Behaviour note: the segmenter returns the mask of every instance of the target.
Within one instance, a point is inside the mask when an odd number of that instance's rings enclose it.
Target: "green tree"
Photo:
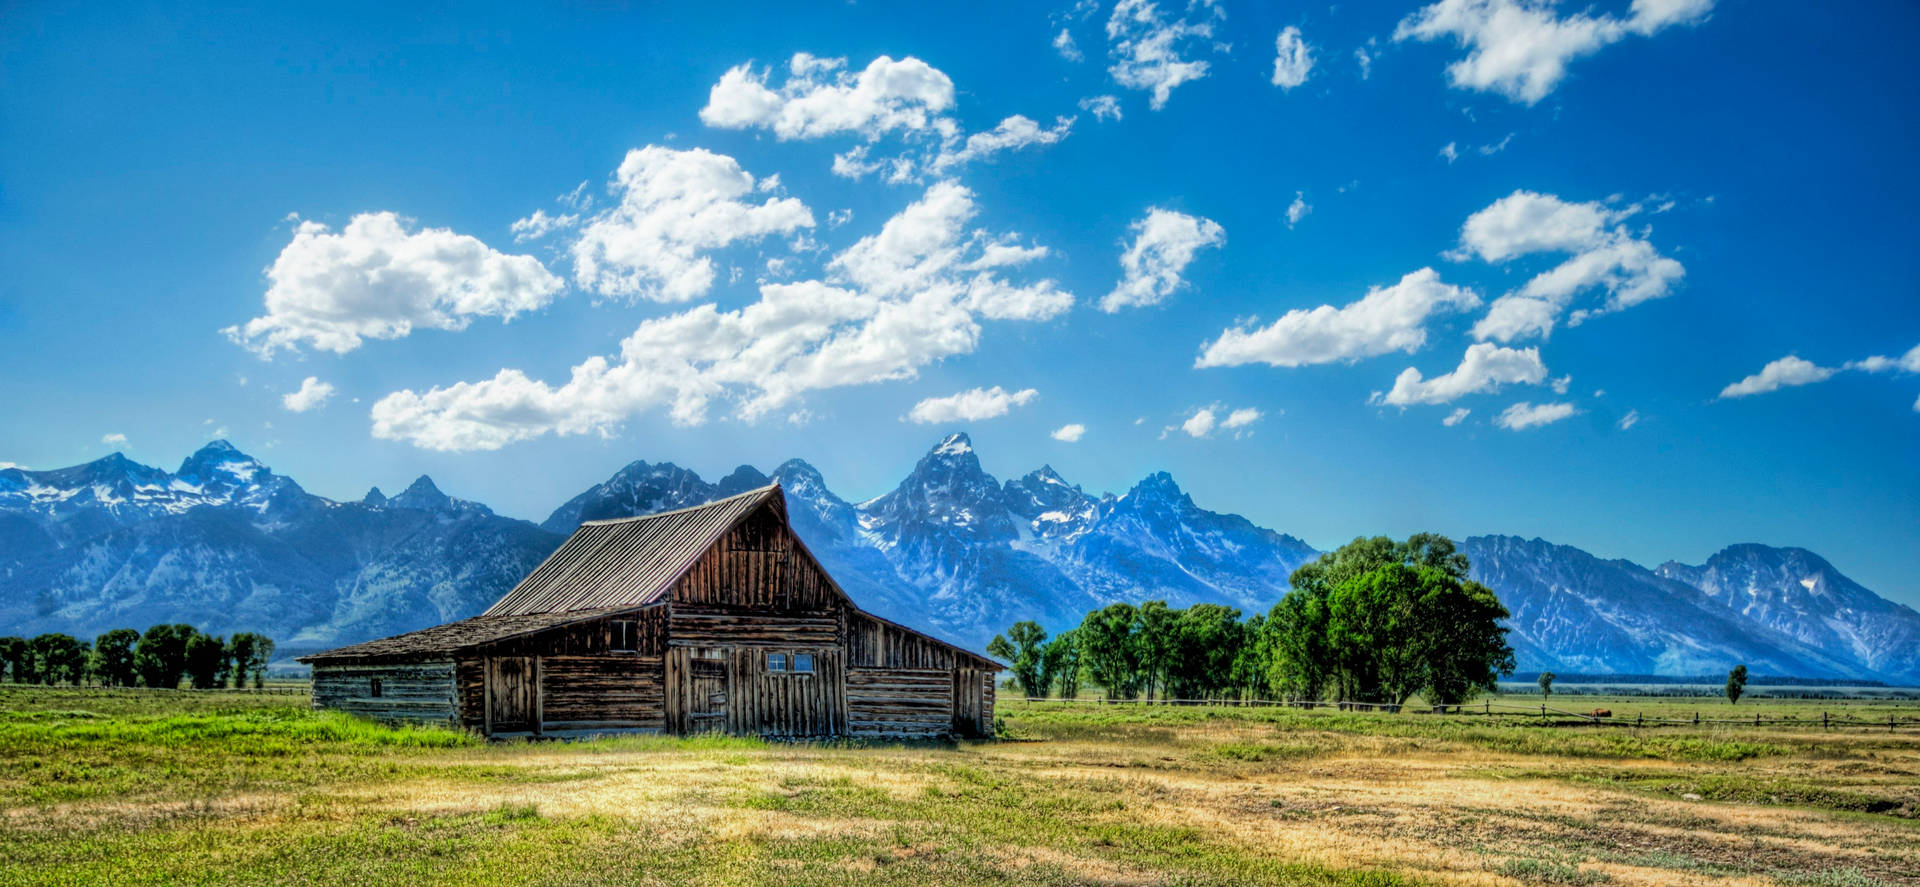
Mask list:
[[[29,643],[37,677],[42,684],[51,685],[66,681],[76,686],[82,683],[86,675],[88,647],[73,637],[63,633],[47,633],[34,637]]]
[[[247,667],[251,669],[255,689],[262,689],[267,667],[275,651],[275,643],[269,636],[253,633],[251,649]],[[240,678],[245,679],[243,673]]]
[[[1125,603],[1116,603],[1089,613],[1079,628],[1079,649],[1082,673],[1091,681],[1105,689],[1110,699],[1131,700],[1139,698],[1143,677],[1139,645],[1135,630],[1138,623],[1136,607]]]
[[[1133,635],[1140,669],[1140,681],[1148,699],[1166,696],[1168,675],[1178,654],[1177,623],[1179,612],[1169,608],[1164,600],[1149,600],[1141,603],[1135,610]]]
[[[228,668],[227,646],[223,638],[196,631],[187,640],[184,650],[185,669],[194,689],[211,689],[224,686]]]
[[[1172,627],[1173,653],[1167,666],[1166,689],[1168,697],[1183,699],[1215,699],[1223,697],[1234,686],[1235,666],[1245,644],[1246,629],[1241,622],[1239,610],[1217,604],[1201,603],[1176,612]]]
[[[1538,678],[1538,684],[1544,698],[1550,698],[1552,691],[1552,686],[1556,676],[1553,672],[1543,671]]]
[[[27,641],[23,638],[15,636],[0,637],[0,668],[4,670],[14,683],[31,683],[33,679],[33,669],[31,649]]]
[[[130,687],[135,685],[137,674],[135,666],[134,648],[140,638],[139,632],[128,627],[109,631],[97,636],[94,645],[95,673],[102,684],[107,686]]]
[[[1266,690],[1283,698],[1299,701],[1319,701],[1334,682],[1334,665],[1328,641],[1327,604],[1328,592],[1315,587],[1293,589],[1272,608],[1263,626],[1264,644],[1268,651],[1264,669]]]
[[[183,624],[160,624],[150,627],[142,637],[135,651],[135,667],[144,686],[155,688],[177,689],[182,677],[186,671],[186,643],[198,633],[192,626]]]
[[[1231,692],[1241,700],[1263,697],[1267,692],[1269,664],[1273,657],[1273,645],[1267,617],[1262,614],[1254,614],[1241,625],[1241,643],[1231,666]]]
[[[1043,648],[1048,634],[1037,622],[1029,620],[1014,623],[1004,635],[996,635],[987,646],[987,653],[1009,664],[1015,681],[1026,698],[1045,698],[1049,687],[1041,680]]]
[[[1063,632],[1046,643],[1042,651],[1040,682],[1042,688],[1056,690],[1062,699],[1072,700],[1078,697],[1081,666],[1078,629]]]
[[[1514,652],[1506,640],[1508,629],[1499,623],[1511,615],[1489,587],[1458,577],[1466,572],[1464,566],[1457,574],[1443,567],[1427,567],[1420,570],[1422,581],[1414,612],[1416,640],[1426,661],[1425,697],[1435,705],[1456,705],[1467,701],[1479,693],[1496,690],[1498,677],[1512,672],[1515,666]]]
[[[1729,672],[1725,688],[1725,694],[1731,704],[1736,704],[1744,693],[1744,688],[1748,679],[1748,669],[1744,664],[1737,665]]]
[[[1424,577],[1432,568],[1413,568],[1401,563],[1391,563],[1346,579],[1334,588],[1329,601],[1328,638],[1342,699],[1359,702],[1401,704],[1426,684],[1426,651],[1419,638],[1415,609]]]

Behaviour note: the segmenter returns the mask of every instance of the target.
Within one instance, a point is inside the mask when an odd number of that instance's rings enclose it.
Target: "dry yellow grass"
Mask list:
[[[1671,734],[1631,756],[1597,754],[1592,732],[1481,733],[1388,716],[1248,718],[1238,713],[1135,712],[1066,717],[1015,704],[1002,709],[1019,741],[879,747],[658,740],[314,751],[318,772],[294,779],[240,765],[225,788],[172,791],[166,781],[219,749],[188,746],[146,786],[113,796],[37,804],[33,755],[115,755],[114,748],[3,746],[0,788],[0,883],[181,882],[657,883],[1368,884],[1870,885],[1920,883],[1919,736],[1770,732]]]

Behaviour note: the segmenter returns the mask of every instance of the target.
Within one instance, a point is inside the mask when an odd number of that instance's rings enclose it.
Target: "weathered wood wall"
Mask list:
[[[845,602],[818,564],[798,544],[779,512],[770,503],[742,520],[705,553],[674,585],[669,597],[677,605],[733,607],[781,611],[811,611],[838,610]]]
[[[313,707],[334,709],[387,721],[457,722],[455,664],[452,660],[371,664],[316,664],[313,669]],[[381,696],[372,696],[372,683],[376,678],[381,682]]]
[[[864,668],[848,667],[846,690],[849,734],[861,737],[893,737],[916,738],[942,736],[952,732],[954,716],[953,696],[954,678],[951,670],[939,668]]]
[[[975,737],[993,735],[994,679],[998,672],[989,669],[963,667],[954,669],[952,689],[954,703],[952,728],[955,735]]]

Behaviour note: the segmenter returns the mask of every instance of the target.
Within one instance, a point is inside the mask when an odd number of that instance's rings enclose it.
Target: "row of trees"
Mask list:
[[[1021,622],[993,640],[987,652],[1010,664],[1015,683],[1029,697],[1077,696],[1081,680],[1103,687],[1110,698],[1220,699],[1270,697],[1304,701],[1335,700],[1400,705],[1418,693],[1434,704],[1457,704],[1493,687],[1499,676],[1513,672],[1514,657],[1499,621],[1509,615],[1489,588],[1468,579],[1469,561],[1446,536],[1419,533],[1400,543],[1386,537],[1360,538],[1294,571],[1288,592],[1268,613],[1242,619],[1239,610],[1210,603],[1174,610],[1161,601],[1112,605],[1089,613],[1079,626],[1050,639],[1038,623]]]
[[[263,686],[266,666],[276,646],[264,635],[243,632],[224,638],[207,634],[188,624],[157,624],[143,633],[127,627],[102,633],[91,644],[62,633],[47,633],[32,638],[0,637],[0,676],[21,684],[96,684],[115,687],[177,688],[185,677],[196,690],[245,685],[250,676],[256,688]]]

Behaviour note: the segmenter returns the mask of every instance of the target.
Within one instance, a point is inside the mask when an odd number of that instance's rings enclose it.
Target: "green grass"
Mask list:
[[[1404,885],[1495,876],[1519,883],[1594,885],[1611,879],[1602,864],[1654,874],[1621,883],[1705,883],[1736,875],[1818,887],[1881,887],[1920,867],[1920,829],[1912,818],[1920,768],[1920,736],[1782,730],[1553,728],[1523,721],[1225,707],[1001,705],[1012,742],[790,744],[735,737],[618,737],[568,743],[488,743],[449,729],[386,726],[302,707],[295,699],[224,694],[109,694],[0,688],[0,885],[115,884],[1090,884],[1094,883]]]

